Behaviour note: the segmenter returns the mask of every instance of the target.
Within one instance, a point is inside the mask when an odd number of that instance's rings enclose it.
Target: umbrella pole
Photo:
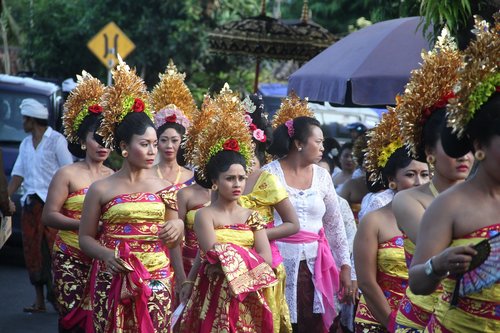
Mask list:
[[[254,82],[254,93],[257,94],[258,90],[259,77],[260,67],[260,58],[257,58],[256,61],[255,75]]]

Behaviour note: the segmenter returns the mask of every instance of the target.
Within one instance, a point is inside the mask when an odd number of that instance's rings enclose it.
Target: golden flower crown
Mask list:
[[[252,169],[254,158],[254,149],[251,134],[248,130],[243,116],[244,112],[243,105],[237,96],[230,90],[227,84],[215,98],[205,97],[200,116],[194,122],[191,130],[188,136],[188,141],[194,137],[194,143],[190,143],[190,146],[186,145],[186,151],[188,159],[192,165],[196,167],[200,178],[208,180],[206,167],[211,158],[221,151],[228,150],[239,152],[244,157],[248,169]]]
[[[422,131],[425,124],[434,111],[438,109],[443,108],[447,105],[449,99],[453,97],[452,89],[458,78],[458,70],[462,64],[462,58],[461,54],[457,49],[456,44],[454,40],[446,29],[444,29],[432,51],[426,52],[422,52],[422,64],[420,68],[412,71],[410,79],[406,87],[403,95],[397,97],[396,112],[399,118],[403,140],[409,148],[413,158],[418,158],[422,147]]]
[[[117,127],[129,113],[136,112],[144,112],[153,121],[153,116],[149,104],[149,96],[144,81],[136,75],[135,69],[131,69],[118,55],[119,64],[112,72],[114,82],[113,86],[107,88],[102,98],[103,114],[103,120],[97,134],[102,135],[104,143],[107,148],[114,148],[115,142],[115,131]]]
[[[273,129],[275,129],[281,125],[286,123],[291,120],[293,125],[293,119],[303,116],[314,118],[314,114],[309,107],[307,98],[301,100],[293,90],[287,97],[282,100],[280,107],[273,117],[272,124]],[[289,132],[294,130],[292,126],[292,130],[290,130],[290,126],[287,125]]]
[[[459,82],[455,85],[454,90],[456,98],[451,99],[447,111],[447,125],[452,128],[452,132],[457,134],[460,139],[464,134],[469,122],[473,118],[480,107],[484,103],[496,92],[500,91],[500,75],[499,71],[500,61],[500,14],[498,11],[494,16],[495,23],[492,26],[478,16],[474,16],[475,22],[475,28],[473,31],[477,38],[472,41],[464,52],[464,66],[461,68]]]
[[[382,170],[386,165],[389,159],[395,151],[403,146],[403,140],[401,134],[399,121],[394,107],[388,107],[388,111],[383,114],[381,120],[377,125],[377,126],[368,132],[368,142],[367,147],[365,150],[365,156],[364,163],[366,171],[370,174],[369,180],[373,182],[382,181]]]
[[[64,133],[70,143],[78,144],[81,139],[78,135],[78,131],[81,124],[86,117],[91,114],[100,114],[103,109],[100,104],[101,98],[105,91],[105,87],[99,80],[95,78],[86,71],[82,71],[82,75],[77,75],[77,85],[70,94],[64,105],[64,113],[62,117]]]
[[[179,73],[172,60],[170,60],[165,72],[159,75],[160,81],[153,89],[151,93],[151,103],[155,113],[154,121],[157,128],[168,122],[174,122],[184,126],[187,130],[190,125],[193,118],[198,112],[197,106],[191,93],[185,82],[186,73]]]

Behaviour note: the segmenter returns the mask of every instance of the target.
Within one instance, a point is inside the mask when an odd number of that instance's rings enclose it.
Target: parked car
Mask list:
[[[0,146],[3,152],[4,166],[4,172],[9,179],[14,164],[18,155],[20,142],[29,134],[24,132],[23,127],[23,120],[19,106],[24,98],[34,98],[47,107],[49,112],[49,125],[56,130],[61,130],[62,125],[61,120],[63,101],[61,87],[53,83],[25,77],[19,77],[0,74]],[[19,190],[13,195],[12,199],[16,205],[16,212],[13,218],[13,232],[11,237],[8,242],[15,244],[21,244],[20,212],[21,210],[20,199],[23,190],[22,185]]]

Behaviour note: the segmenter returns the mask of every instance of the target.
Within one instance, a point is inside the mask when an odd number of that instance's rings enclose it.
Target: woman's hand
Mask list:
[[[131,272],[129,271],[134,270],[122,259],[115,255],[115,250],[105,248],[105,255],[103,256],[103,260],[108,271],[109,272],[113,274]]]
[[[179,219],[173,219],[175,220],[170,220],[163,224],[160,228],[158,235],[161,240],[166,244],[174,244],[178,242],[183,235],[184,225],[183,221]]]
[[[351,270],[350,266],[346,265],[342,265],[341,268],[339,279],[340,279],[340,290],[341,300],[339,300],[343,303],[351,304],[354,298],[354,292],[351,277]]]
[[[444,276],[448,273],[452,275],[460,275],[464,273],[468,270],[473,256],[477,254],[477,252],[473,247],[473,245],[469,245],[467,246],[449,247],[433,258],[432,262],[434,271],[436,275],[440,276]]]
[[[193,289],[194,283],[195,282],[191,281],[185,280],[181,286],[179,298],[181,303],[186,304],[190,297]]]

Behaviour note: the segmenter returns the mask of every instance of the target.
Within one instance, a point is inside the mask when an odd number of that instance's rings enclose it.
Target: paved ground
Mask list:
[[[49,303],[47,306],[47,312],[42,314],[33,314],[23,313],[22,309],[33,302],[34,296],[34,288],[30,285],[27,272],[24,266],[24,261],[21,248],[17,246],[11,246],[7,245],[0,250],[0,333],[57,333],[57,314]]]

